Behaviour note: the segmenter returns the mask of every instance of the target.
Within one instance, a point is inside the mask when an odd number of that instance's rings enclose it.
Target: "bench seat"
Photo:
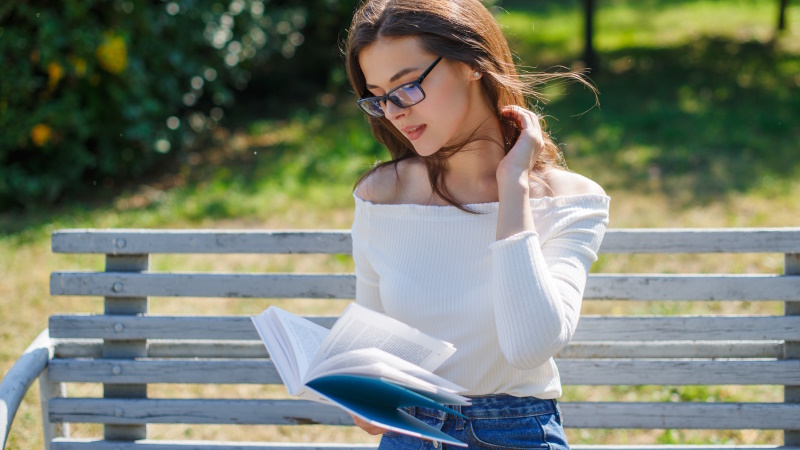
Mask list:
[[[147,424],[305,425],[314,424],[353,426],[350,416],[338,408],[297,399],[213,398],[200,395],[177,398],[148,398],[148,385],[281,385],[281,381],[247,315],[155,315],[149,309],[150,297],[247,298],[353,300],[356,282],[353,273],[200,273],[151,271],[151,254],[350,254],[351,246],[349,230],[269,231],[213,230],[86,230],[55,231],[52,241],[55,253],[98,254],[106,256],[106,272],[55,271],[50,278],[51,295],[104,297],[105,314],[54,314],[47,329],[0,384],[0,398],[11,406],[5,423],[6,434],[22,394],[39,373],[46,448],[59,450],[298,449],[376,448],[376,444],[248,442],[148,440]],[[639,429],[783,430],[785,445],[573,445],[579,450],[773,449],[800,450],[800,228],[764,228],[760,229],[608,229],[600,254],[780,253],[784,256],[784,273],[742,274],[690,273],[591,273],[584,300],[594,302],[720,302],[735,306],[756,302],[783,302],[784,315],[726,314],[682,315],[582,315],[574,340],[555,357],[564,386],[776,386],[784,390],[784,402],[612,401],[560,401],[566,428]],[[102,423],[104,435],[91,439],[69,438],[69,423]],[[67,397],[65,387],[71,383],[102,384],[103,398]],[[337,316],[306,315],[309,319],[330,328]]]

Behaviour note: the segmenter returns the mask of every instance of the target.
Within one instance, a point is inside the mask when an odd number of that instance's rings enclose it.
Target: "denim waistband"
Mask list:
[[[506,394],[493,394],[478,396],[467,396],[473,404],[467,406],[455,405],[446,405],[449,407],[465,415],[471,419],[476,418],[506,418],[520,416],[528,416],[544,414],[557,414],[557,399],[541,399],[534,397],[517,397]],[[411,414],[420,414],[444,420],[449,416],[446,412],[434,409],[421,407],[404,408]]]

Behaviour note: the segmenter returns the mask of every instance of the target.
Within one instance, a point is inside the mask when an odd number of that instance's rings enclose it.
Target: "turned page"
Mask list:
[[[289,338],[289,342],[292,348],[292,352],[297,363],[299,379],[304,378],[315,356],[329,331],[328,329],[309,320],[278,308],[269,308],[274,310],[275,317],[279,319],[285,332]]]
[[[411,389],[440,403],[468,405],[470,400],[457,394],[466,390],[466,389],[400,358],[377,348],[366,348],[350,351],[334,356],[318,365],[311,368],[302,383],[307,383],[318,377],[340,374],[359,375],[381,379]]]
[[[271,305],[267,310],[252,319],[256,329],[264,342],[276,367],[291,395],[296,395],[302,389],[301,381],[310,368],[310,364],[329,330],[308,320]]]
[[[352,302],[341,315],[325,338],[310,365],[312,367],[333,356],[352,350],[375,347],[401,358],[426,370],[432,372],[457,350],[452,344],[432,337],[397,320]]]

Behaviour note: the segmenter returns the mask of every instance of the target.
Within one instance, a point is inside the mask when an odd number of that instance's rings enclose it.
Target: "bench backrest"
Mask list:
[[[148,297],[289,298],[354,299],[355,279],[352,273],[177,273],[150,270],[150,254],[350,254],[351,246],[349,230],[285,232],[202,230],[66,230],[53,233],[53,252],[106,254],[106,272],[58,272],[51,274],[51,295],[104,296],[105,315],[58,315],[50,317],[50,334],[57,345],[48,369],[49,383],[103,383],[103,398],[55,398],[47,399],[49,421],[60,423],[103,423],[107,440],[129,441],[147,438],[146,423],[277,424],[352,425],[351,417],[336,408],[292,399],[147,398],[147,384],[280,384],[279,378],[247,316],[150,315]],[[600,254],[733,253],[783,253],[785,262],[784,274],[649,274],[591,273],[584,296],[587,301],[643,301],[748,302],[779,301],[785,303],[785,313],[771,316],[730,315],[731,308],[722,308],[728,315],[678,316],[582,316],[574,341],[556,357],[563,385],[590,386],[653,385],[773,385],[786,387],[784,403],[700,402],[562,402],[567,428],[785,429],[786,444],[800,444],[800,228],[775,229],[610,229],[605,237]],[[63,437],[54,440],[51,449],[95,448],[100,443]],[[313,317],[314,321],[329,327],[337,317]],[[342,443],[341,448],[359,447]]]

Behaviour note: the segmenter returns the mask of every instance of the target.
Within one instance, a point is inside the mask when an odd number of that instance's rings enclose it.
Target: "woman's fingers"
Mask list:
[[[516,105],[508,105],[501,108],[501,113],[517,121],[523,131],[531,131],[539,129],[539,121],[537,116],[531,111]]]
[[[498,167],[498,179],[506,179],[516,182],[521,174],[527,174],[534,165],[545,145],[543,133],[539,123],[539,118],[531,111],[516,105],[508,105],[500,109],[503,115],[510,118],[518,123],[521,129],[520,135]]]
[[[521,128],[521,133],[520,138],[525,137],[530,138],[533,142],[533,146],[538,148],[544,145],[543,135],[538,116],[531,111],[516,105],[507,105],[501,109],[501,113],[517,121]]]
[[[383,428],[372,425],[365,421],[359,418],[352,414],[350,414],[354,421],[355,425],[362,429],[368,433],[374,435],[378,435],[384,433],[389,430]]]

